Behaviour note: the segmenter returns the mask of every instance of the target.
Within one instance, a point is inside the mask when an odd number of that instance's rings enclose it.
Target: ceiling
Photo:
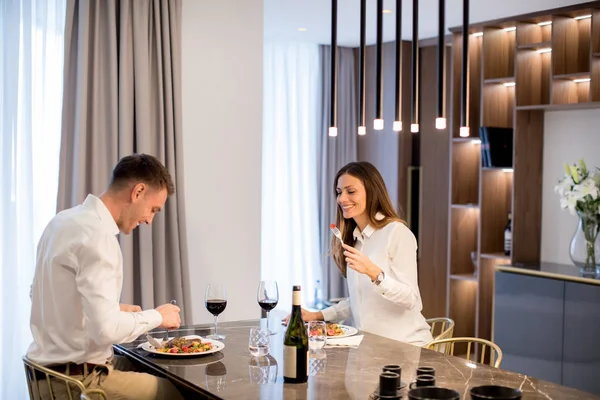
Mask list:
[[[331,39],[331,0],[264,0],[265,32],[265,41],[277,41],[306,42],[322,44],[329,44]],[[470,0],[470,23],[480,22],[587,2],[579,0]],[[360,0],[338,0],[338,46],[355,47],[359,45]],[[437,36],[438,0],[419,0],[419,38],[431,38]],[[462,26],[462,0],[446,0],[446,27]],[[384,0],[384,8],[393,11],[384,15],[384,42],[393,41],[395,34],[395,8],[396,0]],[[402,36],[403,40],[412,40],[412,0],[403,0]],[[367,44],[375,44],[375,20],[376,0],[367,0]],[[299,32],[297,28],[306,28],[305,32]]]

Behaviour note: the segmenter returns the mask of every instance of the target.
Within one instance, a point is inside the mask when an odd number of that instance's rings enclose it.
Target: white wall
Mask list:
[[[600,166],[600,109],[592,110],[560,111],[546,112],[545,117],[544,139],[542,228],[541,261],[572,264],[569,255],[569,244],[577,225],[577,217],[573,216],[567,211],[560,208],[559,197],[553,190],[558,179],[564,175],[563,163],[573,163],[584,157],[588,167]]]
[[[256,288],[260,278],[260,240],[262,116],[263,0],[183,0],[182,52],[183,62],[183,126],[186,212],[194,323],[210,322],[213,318],[204,307],[204,290],[208,282],[225,283],[228,291],[228,307],[218,320],[223,321],[260,317],[260,309],[256,301]]]

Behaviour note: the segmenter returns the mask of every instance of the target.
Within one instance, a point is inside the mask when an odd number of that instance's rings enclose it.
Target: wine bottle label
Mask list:
[[[297,360],[296,361],[297,348],[294,346],[284,346],[283,352],[284,364],[284,377],[293,378],[297,378],[297,374],[296,372],[297,364],[296,366]]]
[[[301,292],[299,291],[293,291],[293,296],[292,305],[300,306],[301,304]]]
[[[306,352],[306,358],[301,356],[299,361],[298,359],[298,348],[294,346],[288,346],[284,345],[283,353],[284,361],[284,377],[295,379],[300,377],[297,372],[299,367],[305,369],[304,376],[308,376],[309,368],[308,363],[308,359],[309,351]],[[306,364],[303,366],[298,364]]]

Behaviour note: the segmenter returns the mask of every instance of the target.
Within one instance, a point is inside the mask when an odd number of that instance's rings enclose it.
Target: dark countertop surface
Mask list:
[[[284,328],[271,319],[271,329],[276,330],[276,334],[271,336],[271,354],[258,360],[248,353],[249,328],[265,322],[256,320],[223,323],[219,325],[219,332],[226,335],[224,350],[216,354],[184,359],[155,356],[138,347],[145,339],[140,339],[130,344],[115,346],[117,351],[126,355],[175,381],[185,384],[199,393],[193,398],[250,399],[368,399],[377,386],[382,366],[386,364],[399,364],[402,368],[401,380],[408,383],[414,380],[417,366],[430,366],[436,369],[436,385],[459,391],[462,399],[470,399],[469,388],[480,385],[493,384],[519,388],[525,393],[523,399],[600,399],[596,396],[520,374],[490,367],[363,332],[364,339],[358,348],[326,348],[309,357],[309,382],[302,384],[284,384],[282,374],[283,369],[282,348]],[[198,325],[171,332],[171,336],[181,336],[195,334],[205,336],[213,329],[211,325]],[[405,400],[407,392],[405,388],[402,393]]]

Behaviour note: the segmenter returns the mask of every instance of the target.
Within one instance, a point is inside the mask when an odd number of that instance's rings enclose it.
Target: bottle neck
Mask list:
[[[301,305],[301,292],[299,291],[293,291],[292,306],[295,307],[300,307]]]

